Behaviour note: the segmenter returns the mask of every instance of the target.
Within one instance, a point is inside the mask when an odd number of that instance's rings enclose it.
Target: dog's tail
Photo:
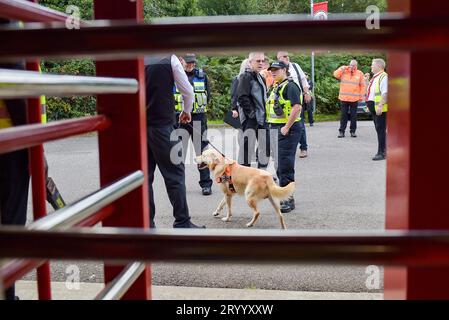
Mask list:
[[[284,200],[290,197],[293,193],[295,189],[295,183],[293,182],[289,183],[288,185],[284,187],[280,187],[275,184],[274,180],[270,177],[271,178],[267,181],[267,185],[269,192],[271,196],[280,200]]]

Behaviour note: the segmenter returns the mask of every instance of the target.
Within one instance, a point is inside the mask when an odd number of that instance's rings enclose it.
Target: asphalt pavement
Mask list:
[[[358,121],[357,138],[338,139],[338,122],[317,123],[312,127],[307,126],[307,135],[309,147],[309,157],[302,159],[297,158],[296,165],[297,188],[295,192],[296,210],[283,216],[289,229],[306,230],[383,230],[385,219],[385,191],[386,171],[385,161],[375,162],[370,159],[377,149],[376,133],[371,121]],[[379,289],[368,288],[366,284],[369,275],[366,266],[302,265],[280,265],[274,262],[268,265],[218,264],[178,264],[156,263],[152,265],[153,284],[159,286],[205,287],[213,288],[264,289],[299,291],[353,292],[382,292],[382,280]],[[78,200],[99,188],[98,142],[95,134],[46,143],[45,150],[52,176],[67,203]],[[233,219],[227,224],[211,215],[223,196],[214,183],[212,196],[203,197],[198,183],[199,175],[195,164],[190,161],[186,166],[186,180],[187,194],[192,222],[216,229],[243,229],[252,232],[244,225],[250,220],[252,213],[242,197],[233,200]],[[102,262],[56,262],[52,263],[52,281],[65,281],[70,272],[67,266],[74,265],[80,270],[80,282],[103,282]],[[155,181],[156,198],[156,223],[159,228],[171,228],[173,220],[172,211],[161,175],[157,170]],[[214,127],[209,130],[209,138],[218,148],[222,148],[228,157],[236,158],[238,151],[234,148],[237,137],[234,131],[224,127]],[[260,203],[261,216],[253,229],[279,229],[279,221],[267,200]],[[23,279],[32,280],[36,277],[33,271]],[[29,221],[32,209],[30,200]]]

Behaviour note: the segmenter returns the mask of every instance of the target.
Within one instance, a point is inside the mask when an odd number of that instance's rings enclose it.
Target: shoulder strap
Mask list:
[[[380,87],[382,80],[384,80],[387,75],[387,73],[383,72],[379,77],[377,84],[377,88],[380,93]]]
[[[298,82],[302,93],[304,92],[304,89],[303,89],[301,76],[297,65],[296,63],[292,63],[293,66],[297,74],[298,78]]]

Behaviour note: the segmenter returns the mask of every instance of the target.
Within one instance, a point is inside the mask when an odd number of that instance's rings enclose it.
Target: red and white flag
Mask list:
[[[328,2],[326,1],[327,2],[314,3],[313,8],[313,19],[316,20],[327,20],[328,12]]]

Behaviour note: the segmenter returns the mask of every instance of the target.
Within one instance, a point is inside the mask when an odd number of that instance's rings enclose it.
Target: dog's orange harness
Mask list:
[[[227,165],[222,175],[218,177],[217,178],[217,183],[224,183],[228,182],[229,184],[228,186],[231,192],[236,193],[232,180],[232,167],[234,164],[235,163],[228,165]]]

